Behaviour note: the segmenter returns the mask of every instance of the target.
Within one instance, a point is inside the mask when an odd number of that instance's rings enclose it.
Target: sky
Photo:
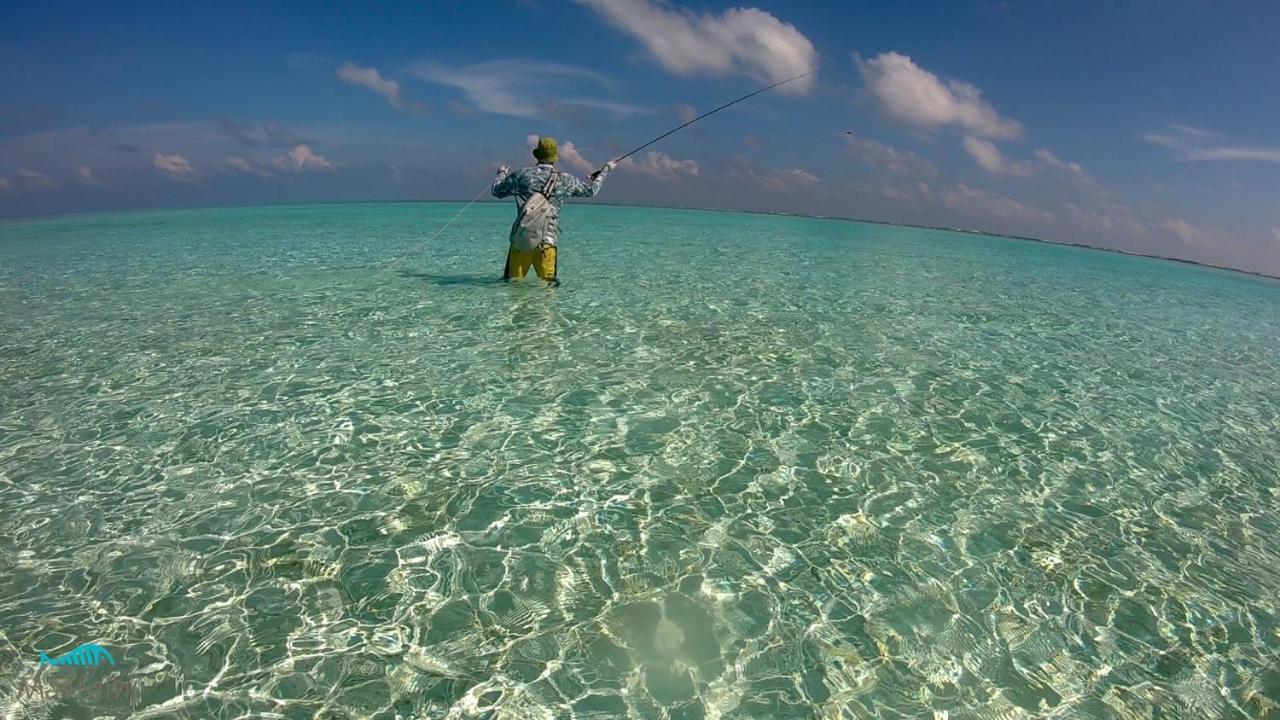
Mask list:
[[[943,0],[911,3],[755,2],[670,3],[663,0],[493,0],[483,3],[78,3],[0,1],[0,217],[165,207],[368,200],[468,200],[483,189],[499,165],[528,165],[530,143],[545,134],[561,141],[561,168],[582,175],[691,117],[762,86],[816,68],[817,73],[747,101],[678,133],[624,163],[608,180],[601,201],[800,213],[981,230],[1170,256],[1280,276],[1280,3],[1164,1],[1058,3]]]

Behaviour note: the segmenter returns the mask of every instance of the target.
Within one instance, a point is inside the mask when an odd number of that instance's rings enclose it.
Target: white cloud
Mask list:
[[[644,159],[638,162],[628,158],[622,162],[620,166],[660,179],[675,179],[682,175],[695,176],[699,174],[698,164],[692,160],[679,160],[663,153],[650,151],[645,155]]]
[[[12,181],[8,178],[0,175],[0,190],[9,190],[12,186]]]
[[[1270,230],[1273,238],[1277,243],[1280,243],[1280,227],[1272,227]]]
[[[1149,133],[1141,136],[1142,140],[1148,143],[1156,145],[1178,149],[1182,149],[1185,145],[1185,141],[1166,134]]]
[[[647,107],[623,103],[579,98],[566,98],[553,101],[545,101],[548,106],[562,105],[573,106],[602,110],[619,117],[628,117],[636,115],[653,113],[652,109]]]
[[[1029,206],[997,193],[972,188],[964,184],[958,184],[955,188],[942,191],[939,195],[947,207],[956,210],[987,214],[1002,218],[1042,223],[1052,221],[1054,216],[1046,211]]]
[[[49,176],[34,170],[24,168],[19,170],[19,176],[25,180],[30,186],[41,188],[49,188],[58,186],[58,182]]]
[[[1185,162],[1246,161],[1280,163],[1280,147],[1261,146],[1225,145],[1208,144],[1210,140],[1218,137],[1216,133],[1182,125],[1170,125],[1172,133],[1150,133],[1140,136],[1143,141],[1177,151],[1178,159]]]
[[[449,101],[448,106],[454,114],[464,117],[469,117],[475,115],[477,110],[464,103],[455,99]]]
[[[570,141],[558,143],[558,154],[560,167],[567,167],[587,175],[600,167],[583,156],[578,148]],[[531,149],[536,147],[541,136],[537,134],[529,134],[526,138],[526,146]]]
[[[752,169],[747,170],[749,176],[771,191],[776,192],[786,192],[798,186],[810,186],[821,182],[820,178],[808,171],[801,168],[793,168],[783,169],[767,168],[759,171]]]
[[[905,175],[914,175],[937,176],[938,170],[933,164],[909,151],[904,151],[869,138],[860,137],[851,131],[845,131],[842,137],[852,152],[861,160],[870,165],[883,167],[895,173]]]
[[[937,199],[929,185],[924,182],[917,181],[914,185],[903,187],[891,185],[881,186],[880,191],[888,199],[907,202],[917,206],[936,203]]]
[[[90,167],[86,165],[81,165],[77,171],[78,178],[84,183],[95,186],[100,186],[103,184],[101,180],[94,175]]]
[[[1149,238],[1150,232],[1146,225],[1135,217],[1127,208],[1119,207],[1107,208],[1100,210],[1082,208],[1070,202],[1064,202],[1068,219],[1084,229],[1113,237],[1126,237],[1137,240]]]
[[[686,104],[677,104],[674,108],[676,114],[680,121],[686,123],[691,121],[698,116],[697,110],[691,106]]]
[[[307,145],[299,144],[290,150],[285,156],[274,158],[272,163],[277,169],[301,171],[306,170],[335,170],[334,166],[322,156],[314,154]]]
[[[572,142],[565,142],[558,147],[558,152],[560,163],[587,175],[597,169],[596,165],[584,157],[578,150]]]
[[[187,159],[181,155],[176,154],[170,155],[165,155],[157,153],[153,158],[153,166],[158,170],[165,173],[174,178],[179,178],[189,176],[194,174],[195,170]]]
[[[1081,166],[1076,163],[1063,161],[1050,151],[1044,148],[1035,150],[1035,156],[1045,165],[1056,169],[1068,171],[1079,174],[1083,174],[1083,170]]]
[[[1225,161],[1238,160],[1280,163],[1280,147],[1216,147],[1201,149],[1191,152],[1188,159],[1195,161]]]
[[[761,80],[778,81],[810,71],[815,67],[817,54],[810,40],[793,26],[758,8],[731,8],[717,15],[683,10],[650,0],[577,0],[592,9],[609,24],[640,41],[659,64],[669,71],[678,74],[708,73],[719,75],[742,73]],[[813,85],[813,76],[779,87],[780,92],[806,93]]]
[[[782,169],[783,175],[793,178],[800,182],[807,183],[816,183],[820,182],[820,178],[813,174],[801,168]]]
[[[1175,218],[1164,223],[1162,227],[1185,245],[1215,245],[1214,236],[1209,232],[1195,226],[1180,218]]]
[[[271,146],[288,147],[309,142],[290,129],[274,122],[262,124],[240,121],[227,117],[218,120],[214,126],[218,133],[241,144],[249,146]]]
[[[344,81],[353,84],[362,86],[383,97],[394,107],[398,109],[402,108],[401,86],[398,82],[384,78],[376,68],[370,67],[359,67],[348,60],[337,72],[337,76]]]
[[[468,102],[478,110],[490,113],[534,119],[542,119],[546,100],[540,99],[540,92],[557,92],[572,80],[584,80],[606,88],[610,84],[598,73],[569,65],[525,59],[507,59],[454,68],[430,64],[421,64],[411,67],[408,72],[418,79],[455,88],[462,91]],[[561,100],[565,104],[583,104],[597,101]],[[613,106],[614,110],[624,107],[634,110],[632,106],[602,103]]]
[[[1041,148],[1036,150],[1035,154],[1041,169],[1048,168],[1062,172],[1076,188],[1083,191],[1096,194],[1105,194],[1104,188],[1078,163],[1061,159],[1049,150]]]
[[[249,159],[241,157],[229,156],[226,160],[227,165],[243,173],[250,174],[260,177],[269,177],[273,175],[257,163]]]
[[[970,84],[955,79],[946,82],[915,64],[908,56],[895,52],[887,52],[867,61],[855,55],[857,67],[869,90],[889,116],[908,124],[929,129],[953,124],[977,136],[1004,139],[1014,139],[1023,136],[1023,127],[1017,122],[1000,116],[994,108],[982,98],[980,89]]]
[[[1008,162],[993,143],[970,135],[966,135],[963,142],[964,149],[977,163],[981,167],[995,174],[1004,174],[1018,176],[1030,176],[1033,172],[1033,168],[1026,162]]]

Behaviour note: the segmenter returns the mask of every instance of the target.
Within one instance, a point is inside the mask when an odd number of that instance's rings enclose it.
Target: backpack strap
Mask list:
[[[540,193],[547,199],[550,200],[550,192],[554,189],[555,183],[558,178],[558,171],[553,167],[549,176]]]

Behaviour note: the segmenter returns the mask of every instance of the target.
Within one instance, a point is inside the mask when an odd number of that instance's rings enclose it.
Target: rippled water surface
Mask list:
[[[390,270],[375,266],[412,249],[458,209],[451,205],[352,205],[210,210],[82,217],[0,224],[0,714],[7,718],[1221,718],[1268,717],[1280,701],[1280,282],[1148,260],[989,237],[811,219],[581,206],[566,211],[560,289],[497,285],[511,208],[477,205],[437,241]],[[110,649],[118,665],[93,669],[37,666],[88,641]]]

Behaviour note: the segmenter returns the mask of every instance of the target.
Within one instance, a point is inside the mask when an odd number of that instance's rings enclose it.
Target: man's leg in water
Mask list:
[[[551,286],[558,286],[558,254],[556,246],[544,245],[534,251],[537,255],[534,268],[539,278],[545,281]]]
[[[504,280],[519,279],[523,279],[531,265],[535,265],[536,251],[526,251],[509,248],[506,265],[504,272]]]

